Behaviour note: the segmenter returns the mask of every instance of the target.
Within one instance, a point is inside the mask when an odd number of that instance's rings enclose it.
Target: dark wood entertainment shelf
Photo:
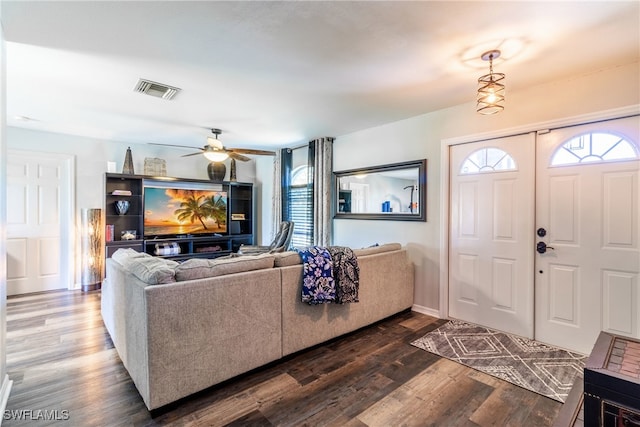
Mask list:
[[[105,254],[108,259],[119,248],[129,248],[156,256],[178,260],[195,257],[214,258],[236,252],[242,244],[254,245],[254,199],[252,183],[225,182],[216,182],[201,180],[106,173],[105,178],[105,227],[113,226],[112,241],[106,241]],[[227,233],[220,235],[184,235],[173,237],[145,238],[144,221],[144,187],[159,183],[182,184],[195,184],[204,188],[220,188],[227,193]],[[156,255],[156,245],[163,246],[179,247],[179,253]],[[129,207],[126,213],[118,214],[115,204],[121,200],[129,201]],[[121,236],[127,230],[135,232],[136,239],[124,241]]]

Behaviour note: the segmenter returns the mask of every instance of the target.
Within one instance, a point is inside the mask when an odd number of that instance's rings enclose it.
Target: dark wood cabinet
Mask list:
[[[587,361],[584,370],[584,425],[597,427],[640,426],[640,341],[632,338],[601,332]]]
[[[132,248],[138,251],[142,251],[143,237],[143,181],[142,176],[107,173],[105,180],[105,231],[106,257],[109,258],[118,248]],[[116,203],[125,201],[128,205],[126,212],[118,212]],[[127,232],[135,232],[135,239],[126,240],[121,237]]]
[[[153,255],[177,260],[195,257],[213,258],[236,252],[242,244],[254,245],[254,196],[252,183],[222,182],[222,190],[227,192],[227,230],[226,234],[208,235],[186,235],[151,238],[145,238],[144,221],[144,199],[145,183],[152,185],[153,177],[107,173],[105,180],[105,205],[106,243],[105,254],[108,259],[119,248],[130,248]],[[182,180],[178,178],[171,178],[172,182],[185,182],[218,186],[221,184],[200,180]],[[135,239],[125,240],[122,235],[126,232],[135,235]],[[120,211],[117,202],[128,206],[126,212]]]
[[[243,236],[251,238],[251,242],[246,244],[253,244],[253,199],[253,184],[237,183],[234,182],[229,184],[229,234],[233,236]]]

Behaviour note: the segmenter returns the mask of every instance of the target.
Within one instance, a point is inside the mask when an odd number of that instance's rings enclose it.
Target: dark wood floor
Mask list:
[[[7,302],[7,360],[9,376],[15,382],[6,408],[10,411],[27,410],[35,417],[43,410],[68,420],[44,421],[5,419],[4,426],[30,425],[81,426],[276,426],[550,426],[562,404],[413,347],[408,343],[440,325],[443,321],[424,315],[406,312],[374,325],[237,378],[188,398],[152,418],[122,364],[100,318],[100,291],[83,294],[78,291],[58,291],[9,298]]]

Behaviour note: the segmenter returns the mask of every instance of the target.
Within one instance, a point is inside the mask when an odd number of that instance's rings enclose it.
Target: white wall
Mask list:
[[[202,156],[180,157],[191,152],[187,149],[163,147],[145,144],[132,144],[67,135],[13,127],[7,127],[6,148],[19,150],[68,154],[75,157],[75,214],[74,223],[79,224],[79,212],[81,208],[104,208],[104,175],[107,170],[107,161],[116,162],[116,172],[121,172],[127,148],[131,147],[135,173],[144,174],[144,159],[157,157],[166,160],[167,176],[182,178],[209,180],[207,169],[208,161]],[[255,161],[243,162],[237,161],[237,181],[242,182],[255,182]],[[230,160],[225,161],[227,167],[226,180],[230,176]],[[74,273],[75,283],[79,282],[79,268]],[[76,248],[79,248],[79,240],[76,238]]]
[[[411,257],[416,266],[416,281],[415,304],[427,312],[436,312],[439,308],[439,281],[440,267],[440,206],[441,140],[474,135],[486,134],[532,124],[545,122],[617,108],[640,104],[640,68],[638,62],[631,64],[571,78],[507,94],[505,111],[493,116],[483,116],[476,113],[474,102],[337,137],[334,143],[334,171],[427,158],[427,223],[338,219],[333,224],[334,244],[360,247],[376,243],[399,242],[409,247]],[[474,98],[474,93],[470,93],[470,98]],[[509,79],[507,75],[507,91]]]

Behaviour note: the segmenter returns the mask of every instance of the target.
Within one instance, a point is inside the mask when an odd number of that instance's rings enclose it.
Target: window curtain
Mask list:
[[[280,187],[280,200],[281,204],[280,209],[282,221],[283,220],[291,221],[291,200],[290,196],[292,165],[292,150],[288,148],[280,149],[280,171],[279,175],[280,181],[277,185]]]
[[[301,183],[298,176],[297,182],[293,182],[295,170],[293,166],[294,162],[294,149],[285,149],[281,151],[281,178],[282,208],[282,216],[283,220],[294,221],[294,230],[292,240],[292,246],[298,248],[303,248],[312,245],[313,233],[313,210],[311,194],[311,186],[308,182],[308,177],[305,170],[306,179]],[[299,147],[300,150],[308,150],[308,147]]]
[[[323,246],[327,246],[331,245],[332,233],[331,227],[332,223],[331,213],[332,195],[332,145],[335,138],[329,137],[325,137],[314,140],[309,143],[309,182],[312,183],[313,217],[313,241],[314,245]]]
[[[280,224],[283,220],[283,206],[282,176],[282,150],[276,152],[273,162],[273,185],[272,204],[271,208],[272,212],[272,237],[275,237],[279,229]]]

